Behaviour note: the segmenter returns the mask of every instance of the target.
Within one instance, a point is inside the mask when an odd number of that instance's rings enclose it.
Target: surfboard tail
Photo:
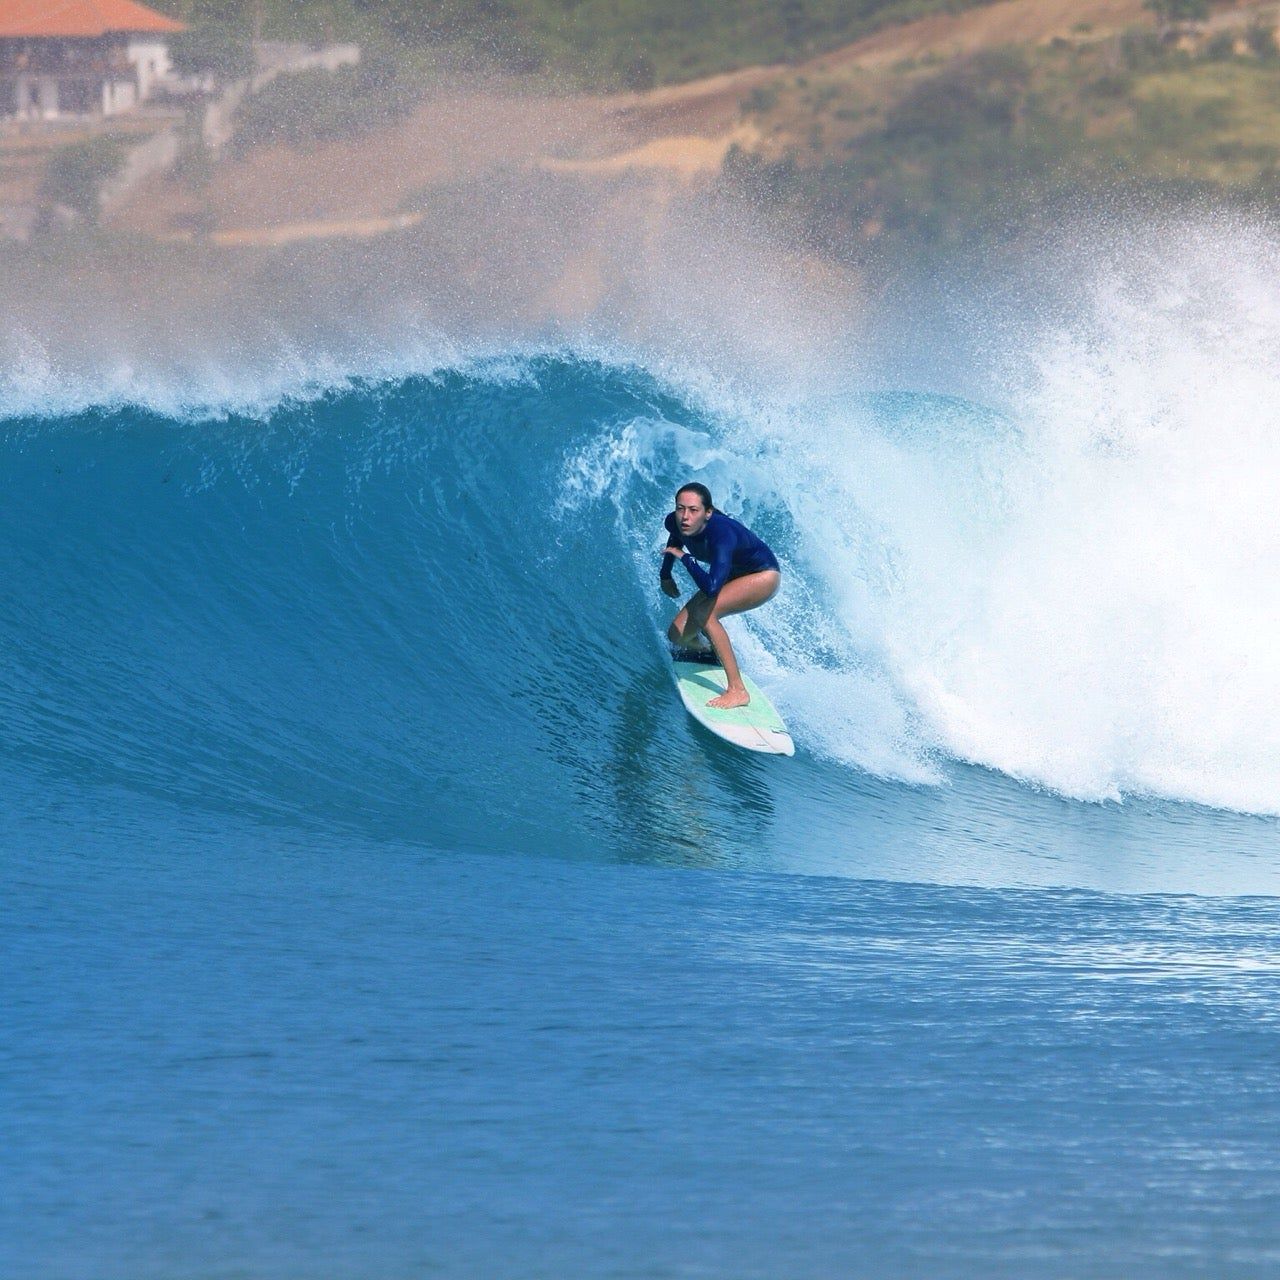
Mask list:
[[[731,708],[712,708],[707,703],[724,691],[726,676],[720,664],[698,663],[692,656],[672,663],[680,697],[689,713],[698,723],[724,741],[753,752],[786,756],[795,755],[795,745],[783,721],[766,695],[744,673],[743,681],[751,697],[748,705]]]

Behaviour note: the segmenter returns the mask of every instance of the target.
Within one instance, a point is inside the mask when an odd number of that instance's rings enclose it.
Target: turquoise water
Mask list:
[[[1233,507],[1200,508],[1178,477],[1205,471],[1195,436],[1070,439],[966,400],[893,392],[758,412],[626,364],[547,353],[339,387],[248,412],[112,405],[5,421],[0,701],[6,953],[0,1069],[0,1270],[13,1277],[804,1276],[1264,1276],[1280,1264],[1280,1110],[1274,1089],[1280,971],[1272,651],[1257,643],[1243,586],[1265,613],[1269,529],[1245,486]],[[784,595],[734,631],[745,661],[793,726],[795,760],[755,760],[704,736],[680,710],[664,653],[656,552],[673,482],[695,474],[775,546],[785,566]],[[1186,586],[1204,545],[1248,548],[1218,563],[1217,598]],[[1150,537],[1124,540],[1135,509]]]

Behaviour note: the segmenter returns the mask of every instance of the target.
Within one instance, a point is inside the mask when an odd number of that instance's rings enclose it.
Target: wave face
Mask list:
[[[568,365],[526,364],[346,390],[277,409],[264,421],[230,417],[178,421],[131,409],[9,423],[4,447],[14,496],[4,516],[11,554],[3,621],[9,663],[1,696],[7,765],[52,785],[142,793],[200,811],[233,811],[276,822],[430,837],[454,847],[513,847],[554,824],[564,780],[547,742],[595,742],[614,725],[613,705],[640,661],[655,665],[637,583],[617,597],[618,552],[611,531],[562,527],[552,512],[565,442],[640,404],[627,380]],[[566,657],[586,654],[581,690],[566,683]]]
[[[422,838],[448,848],[597,850],[681,850],[716,829],[735,847],[749,845],[759,799],[740,787],[740,762],[710,751],[713,785],[686,793],[671,780],[705,745],[677,713],[660,635],[668,611],[656,590],[656,550],[674,481],[693,474],[776,547],[787,573],[783,596],[736,627],[745,660],[788,715],[804,750],[786,788],[797,808],[847,786],[830,819],[842,831],[879,779],[905,797],[955,783],[957,762],[975,763],[1077,800],[1144,794],[1259,813],[1280,812],[1274,769],[1280,708],[1279,593],[1269,480],[1280,473],[1280,439],[1255,411],[1274,375],[1258,362],[1246,386],[1210,366],[1185,372],[1184,392],[1135,408],[1124,393],[1138,357],[1123,347],[1126,317],[1118,302],[1113,341],[1049,345],[1018,415],[933,395],[832,396],[770,409],[659,379],[638,366],[556,355],[489,360],[422,377],[346,387],[254,417],[170,417],[132,407],[8,421],[2,447],[12,495],[3,515],[10,558],[0,619],[9,661],[0,694],[6,771],[55,793],[147,795],[198,813],[234,811],[267,821]],[[1161,349],[1148,324],[1140,363],[1181,358]]]

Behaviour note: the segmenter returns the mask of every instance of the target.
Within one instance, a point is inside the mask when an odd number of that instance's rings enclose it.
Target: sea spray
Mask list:
[[[1280,812],[1273,762],[1280,757],[1279,530],[1272,514],[1280,473],[1280,437],[1273,406],[1280,402],[1280,307],[1270,286],[1280,254],[1273,236],[1256,227],[1213,220],[1173,226],[1141,248],[1128,229],[1073,245],[1080,258],[1046,273],[1045,301],[988,328],[1002,338],[966,376],[987,386],[987,403],[905,390],[749,398],[700,380],[689,392],[704,414],[700,430],[654,422],[595,441],[570,458],[566,475],[586,469],[597,492],[608,489],[623,533],[636,521],[656,529],[677,478],[704,478],[721,505],[780,537],[787,587],[773,605],[731,625],[812,750],[885,776],[938,781],[946,758],[977,763],[1074,798],[1098,801],[1147,794],[1258,813]],[[637,541],[632,552],[640,579],[650,573],[651,546]],[[970,325],[984,327],[976,303]]]
[[[1072,254],[1077,280],[1073,305],[1048,322],[1028,325],[1017,345],[1005,349],[990,393],[1005,406],[1017,436],[996,453],[1000,464],[961,498],[990,514],[978,531],[958,524],[941,539],[903,530],[896,542],[910,566],[890,629],[896,671],[948,751],[1078,797],[1101,798],[1143,792],[1272,814],[1280,807],[1274,764],[1280,744],[1279,532],[1272,512],[1280,471],[1280,305],[1272,287],[1279,257],[1274,235],[1227,218],[1093,236]]]
[[[723,428],[739,455],[751,457],[765,440],[774,456],[770,492],[785,495],[815,612],[844,629],[849,684],[873,670],[891,685],[916,751],[979,763],[1076,798],[1098,800],[1146,793],[1266,814],[1280,809],[1273,765],[1280,751],[1279,532],[1272,512],[1280,473],[1280,436],[1273,406],[1280,402],[1280,307],[1272,287],[1280,251],[1271,232],[1226,218],[1169,225],[1144,240],[1130,227],[1081,231],[1066,262],[1049,260],[1042,298],[988,327],[975,304],[969,341],[988,361],[966,373],[997,409],[953,398],[902,394],[823,397],[754,420],[735,405]],[[841,734],[827,733],[830,694],[810,731],[838,752]]]

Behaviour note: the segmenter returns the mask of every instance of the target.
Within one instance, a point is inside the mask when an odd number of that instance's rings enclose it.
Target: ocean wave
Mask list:
[[[1070,798],[1103,802],[1141,794],[1262,814],[1279,813],[1278,532],[1271,512],[1280,444],[1269,410],[1279,391],[1280,314],[1269,287],[1278,250],[1267,234],[1190,228],[1143,252],[1097,253],[1071,273],[1075,301],[1004,317],[998,347],[967,375],[988,399],[916,390],[871,391],[851,376],[744,380],[705,356],[608,340],[447,342],[424,327],[394,347],[359,347],[327,357],[265,349],[246,363],[189,364],[181,377],[123,359],[76,369],[12,330],[0,399],[11,492],[5,531],[13,564],[4,632],[14,659],[3,698],[9,757],[194,793],[239,796],[269,812],[304,812],[338,793],[383,805],[452,769],[412,727],[444,718],[490,727],[483,751],[504,751],[509,697],[532,698],[562,737],[616,738],[627,682],[661,681],[664,604],[652,588],[657,542],[674,483],[695,476],[775,546],[787,575],[777,602],[731,624],[747,661],[792,722],[803,753],[864,773],[920,786],[947,784],[953,762],[973,763]],[[556,690],[564,650],[578,651],[603,693],[586,709]]]

